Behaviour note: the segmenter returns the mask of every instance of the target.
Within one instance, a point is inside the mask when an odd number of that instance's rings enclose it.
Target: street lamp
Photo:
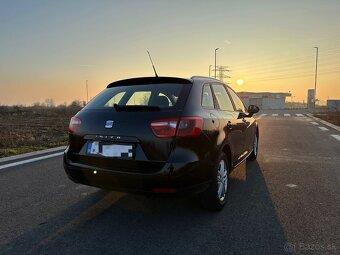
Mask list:
[[[216,80],[216,53],[219,48],[216,48],[215,51],[215,75],[214,76]]]
[[[88,80],[86,80],[86,90],[87,98],[87,102],[86,102],[87,104],[89,100],[88,99]]]
[[[316,53],[315,68],[315,81],[314,96],[314,112],[316,109],[316,93],[317,81],[317,77],[318,61],[318,50],[319,48],[317,47],[313,47],[316,49]]]

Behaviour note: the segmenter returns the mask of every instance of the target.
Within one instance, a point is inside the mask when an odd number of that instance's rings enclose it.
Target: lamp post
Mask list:
[[[214,77],[216,80],[216,56],[217,50],[220,48],[216,48],[215,51],[215,68],[214,72],[215,71]]]
[[[211,76],[211,69],[212,65],[209,65],[209,79]]]
[[[87,102],[86,102],[87,104],[89,100],[88,99],[88,80],[86,80],[86,90],[87,98]]]
[[[314,47],[316,50],[315,68],[315,82],[314,86],[315,84],[314,91],[314,113],[316,109],[316,101],[317,97],[316,96],[317,80],[317,76],[318,62],[318,52],[319,48],[318,47]]]

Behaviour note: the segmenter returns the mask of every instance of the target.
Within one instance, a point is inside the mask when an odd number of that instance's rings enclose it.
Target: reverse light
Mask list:
[[[199,117],[186,117],[182,118],[167,119],[152,121],[151,124],[151,128],[153,132],[157,137],[163,138],[176,137],[194,137],[199,136],[202,130],[203,119]]]
[[[72,117],[70,121],[69,126],[68,132],[71,134],[73,134],[78,128],[81,124],[81,120],[79,118],[73,117]]]
[[[175,119],[167,119],[152,121],[151,124],[151,128],[154,134],[158,137],[165,138],[169,137],[173,137],[176,135],[176,131],[178,122],[179,119],[177,118]]]

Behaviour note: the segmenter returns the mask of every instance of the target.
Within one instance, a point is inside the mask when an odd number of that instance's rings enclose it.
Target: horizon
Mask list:
[[[81,1],[69,2],[64,0],[56,2],[36,0],[28,2],[10,1],[0,3],[1,54],[0,59],[0,105],[31,105],[51,97],[57,104],[70,103],[74,100],[86,100],[86,79],[89,84],[89,98],[93,98],[111,82],[132,77],[153,76],[153,70],[146,51],[149,49],[159,76],[190,77],[194,75],[208,76],[209,66],[214,64],[214,48],[220,48],[217,52],[217,66],[228,66],[231,78],[223,80],[238,92],[292,92],[294,102],[306,101],[308,89],[314,88],[315,58],[315,47],[319,47],[319,57],[317,87],[317,97],[321,103],[329,99],[340,99],[340,15],[340,2],[335,0],[321,1],[311,0],[276,2],[267,0],[234,2],[214,1],[209,2],[189,0],[181,2],[135,1],[121,3]]]

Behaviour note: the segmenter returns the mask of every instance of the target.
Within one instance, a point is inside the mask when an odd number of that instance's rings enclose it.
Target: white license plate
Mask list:
[[[88,154],[97,155],[101,155],[105,157],[109,157],[128,158],[132,158],[133,156],[133,146],[131,145],[110,144],[102,144],[97,141],[92,142],[88,143],[87,152]]]

